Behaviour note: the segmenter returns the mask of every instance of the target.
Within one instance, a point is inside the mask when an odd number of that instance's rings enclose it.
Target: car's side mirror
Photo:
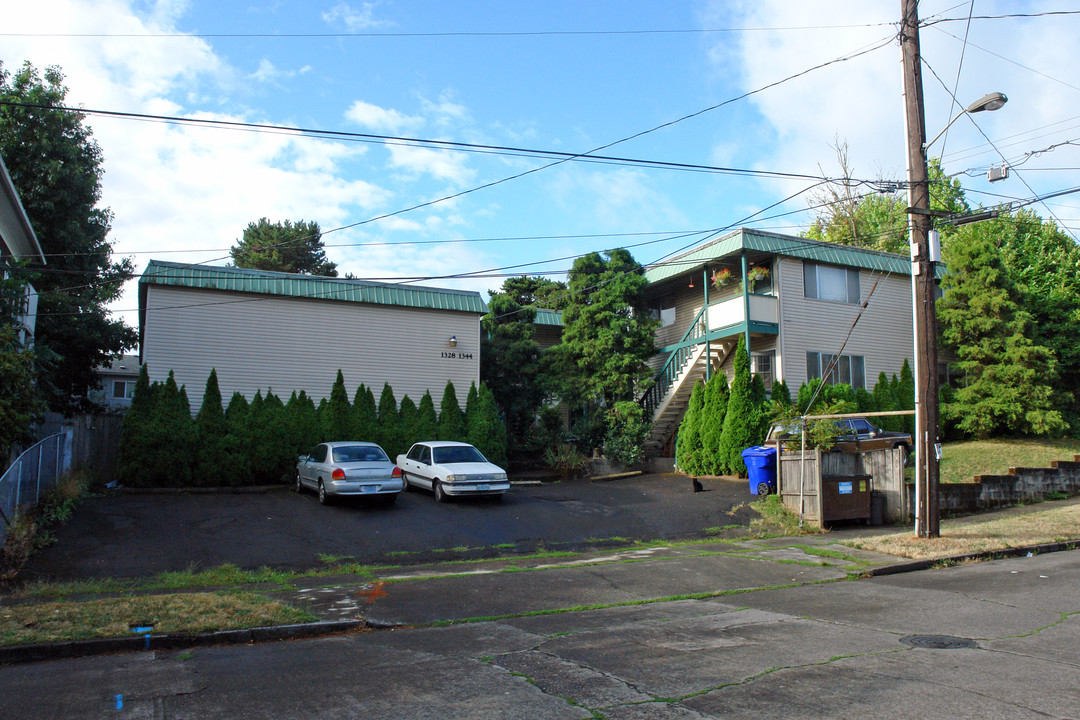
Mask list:
[[[309,456],[304,455],[300,455],[299,457],[298,455],[298,461],[301,462],[305,462],[309,460]]]

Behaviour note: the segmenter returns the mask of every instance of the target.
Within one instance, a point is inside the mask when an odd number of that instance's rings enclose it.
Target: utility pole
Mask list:
[[[903,59],[903,81],[905,108],[909,194],[909,218],[912,270],[916,435],[913,441],[915,446],[916,502],[916,534],[920,537],[935,538],[940,536],[938,492],[938,420],[937,327],[934,291],[935,285],[929,246],[931,222],[919,34],[917,0],[901,0],[902,14],[900,36]]]

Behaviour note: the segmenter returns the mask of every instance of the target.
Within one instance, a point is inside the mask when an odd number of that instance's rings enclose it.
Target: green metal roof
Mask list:
[[[400,306],[406,308],[445,310],[484,314],[488,310],[478,292],[305,275],[226,267],[176,263],[151,260],[140,279],[140,311],[144,303],[145,286],[157,285],[313,299]]]
[[[562,326],[562,311],[546,309],[537,309],[534,321],[534,325],[539,325]]]
[[[825,264],[910,275],[911,271],[910,259],[902,255],[766,232],[742,228],[689,251],[646,268],[645,277],[649,283],[656,283],[700,268],[706,263],[738,255],[743,250],[797,258]]]

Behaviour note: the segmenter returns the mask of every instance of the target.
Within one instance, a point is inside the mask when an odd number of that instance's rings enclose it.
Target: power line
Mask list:
[[[896,25],[895,21],[878,23],[720,28],[672,29],[580,30],[518,31],[446,31],[424,32],[345,32],[305,33],[0,33],[0,37],[57,38],[159,39],[317,39],[386,38],[493,38],[552,37],[702,35],[750,32],[813,31],[836,29],[856,29]]]

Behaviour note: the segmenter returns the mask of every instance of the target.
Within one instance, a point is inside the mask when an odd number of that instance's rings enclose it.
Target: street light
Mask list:
[[[952,118],[942,131],[929,142],[924,145],[924,150],[927,149],[949,129],[954,122],[965,115],[986,111],[994,111],[999,109],[1006,104],[1008,100],[1007,96],[1000,92],[993,92],[985,95],[967,106],[965,110]]]

